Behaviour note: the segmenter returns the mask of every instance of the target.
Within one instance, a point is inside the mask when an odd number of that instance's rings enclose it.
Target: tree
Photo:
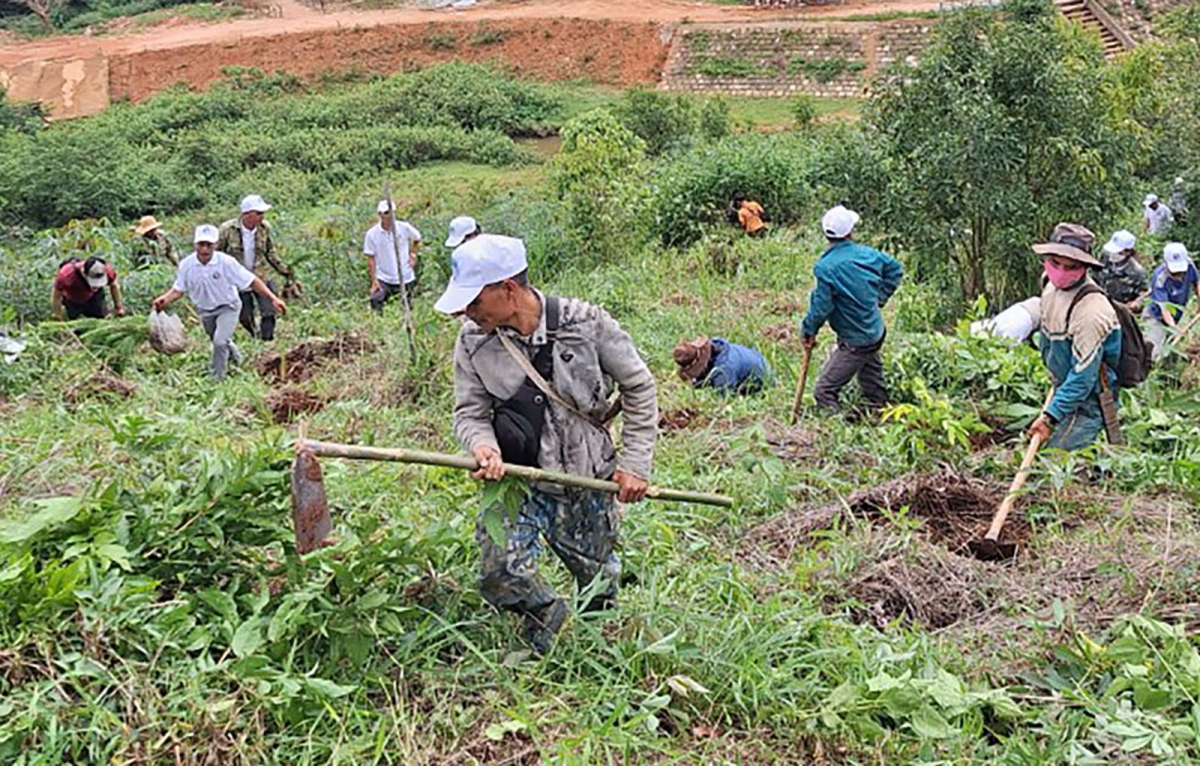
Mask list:
[[[956,13],[939,27],[933,44],[914,69],[894,74],[868,109],[868,128],[878,135],[889,174],[881,202],[883,223],[909,254],[915,276],[957,288],[967,300],[983,294],[997,302],[1031,294],[1037,287],[1040,265],[1028,246],[1046,236],[1057,221],[1069,220],[1096,228],[1118,204],[1136,152],[1134,131],[1119,121],[1104,79],[1106,67],[1099,41],[1058,23],[1050,0],[1009,0],[1004,17],[974,8]]]
[[[643,181],[646,145],[640,138],[620,123],[612,113],[604,109],[597,109],[570,120],[561,130],[562,148],[554,160],[552,179],[570,237],[579,252],[597,256],[611,255],[615,250],[634,243],[645,231],[646,191]]]
[[[68,2],[67,0],[22,0],[23,4],[39,19],[48,30],[52,31],[56,28],[51,17]]]

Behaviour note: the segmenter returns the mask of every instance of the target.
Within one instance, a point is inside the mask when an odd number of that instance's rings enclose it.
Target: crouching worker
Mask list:
[[[51,298],[51,313],[57,320],[72,320],[82,317],[101,319],[106,316],[107,310],[104,295],[104,287],[108,288],[112,296],[115,315],[119,317],[126,315],[114,268],[101,258],[93,256],[83,260],[72,258],[62,263],[52,285]]]
[[[1093,442],[1105,425],[1100,398],[1105,387],[1116,397],[1117,372],[1121,354],[1121,331],[1117,314],[1105,293],[1088,275],[1088,269],[1103,266],[1091,253],[1095,238],[1091,231],[1081,226],[1063,223],[1056,226],[1048,243],[1035,244],[1032,250],[1042,256],[1047,282],[1042,294],[1040,335],[1042,356],[1056,390],[1049,404],[1030,426],[1029,435],[1040,434],[1047,447],[1071,450],[1082,448]]]
[[[490,480],[503,478],[506,463],[517,463],[617,482],[620,502],[639,502],[647,491],[657,427],[656,382],[625,331],[602,309],[577,299],[548,297],[528,284],[525,246],[521,240],[484,234],[461,245],[452,253],[452,279],[434,308],[449,315],[464,315],[455,347],[455,435],[480,466],[474,477]],[[619,515],[613,496],[606,493],[537,483],[514,520],[505,521],[506,544],[497,543],[479,520],[475,535],[481,550],[481,591],[487,602],[522,616],[522,637],[539,653],[546,653],[568,614],[568,605],[539,573],[537,559],[547,545],[569,569],[582,591],[600,577],[599,591],[583,609],[604,609],[614,606],[621,566],[615,552]],[[617,454],[607,424],[614,387],[624,414],[621,454]]]
[[[701,336],[692,341],[684,341],[675,347],[673,355],[680,377],[692,383],[694,388],[709,387],[723,394],[749,394],[758,392],[768,384],[771,378],[771,371],[763,355],[755,349],[730,342],[726,339]]]
[[[153,310],[161,311],[186,293],[195,305],[203,326],[213,343],[211,374],[214,379],[223,379],[231,355],[236,363],[241,354],[232,340],[242,307],[240,291],[252,291],[271,304],[275,311],[283,315],[286,311],[286,304],[269,289],[264,282],[227,254],[215,250],[220,231],[214,226],[206,224],[196,227],[194,235],[195,251],[180,262],[173,288],[153,300]]]

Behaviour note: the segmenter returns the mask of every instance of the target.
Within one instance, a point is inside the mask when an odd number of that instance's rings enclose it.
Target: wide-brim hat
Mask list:
[[[712,350],[711,340],[706,336],[699,336],[691,341],[684,341],[677,345],[673,352],[673,358],[680,367],[678,371],[681,378],[689,381],[697,379],[707,371],[711,360]]]
[[[1089,266],[1099,267],[1104,265],[1090,253],[1095,243],[1095,235],[1085,227],[1076,224],[1060,223],[1054,228],[1049,242],[1034,244],[1032,248],[1034,252],[1040,255],[1057,255],[1074,260]]]
[[[144,235],[156,229],[161,228],[161,225],[153,215],[145,215],[139,219],[138,223],[132,227],[133,231],[138,235]]]

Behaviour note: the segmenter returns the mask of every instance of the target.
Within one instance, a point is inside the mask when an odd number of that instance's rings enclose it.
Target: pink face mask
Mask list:
[[[1047,259],[1044,263],[1044,270],[1049,280],[1056,288],[1064,290],[1074,286],[1083,279],[1086,273],[1086,267],[1081,264],[1072,268],[1064,268]]]

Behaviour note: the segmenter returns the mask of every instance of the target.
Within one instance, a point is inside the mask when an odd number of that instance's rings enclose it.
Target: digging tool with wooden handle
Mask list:
[[[479,467],[473,457],[402,449],[377,448],[307,440],[301,436],[296,443],[296,457],[293,465],[292,500],[297,553],[307,553],[321,546],[332,529],[317,456],[399,462],[447,467],[473,471]],[[530,481],[551,483],[617,494],[621,487],[615,482],[507,463],[505,473]],[[733,498],[723,495],[652,487],[645,494],[650,499],[688,502],[725,507],[733,506]]]
[[[397,270],[400,276],[401,285],[400,290],[403,308],[405,328],[408,342],[410,364],[415,364],[417,357],[416,343],[408,290],[408,285],[404,283],[403,276],[404,265],[400,261],[401,254],[398,214],[392,198],[390,180],[384,184],[384,198],[392,217],[392,238]]]
[[[999,543],[999,536],[1020,492],[1024,485],[1037,452],[1043,442],[1040,434],[1035,434],[1031,439],[1017,473],[1005,497],[993,518],[986,536],[980,541],[972,541],[969,546],[975,557],[987,561],[1007,560],[1013,558],[1016,552],[1016,545],[1012,543]]]
[[[811,359],[812,351],[812,347],[804,346],[802,363],[789,421],[789,425],[795,425],[798,419],[801,408],[807,375]]]

